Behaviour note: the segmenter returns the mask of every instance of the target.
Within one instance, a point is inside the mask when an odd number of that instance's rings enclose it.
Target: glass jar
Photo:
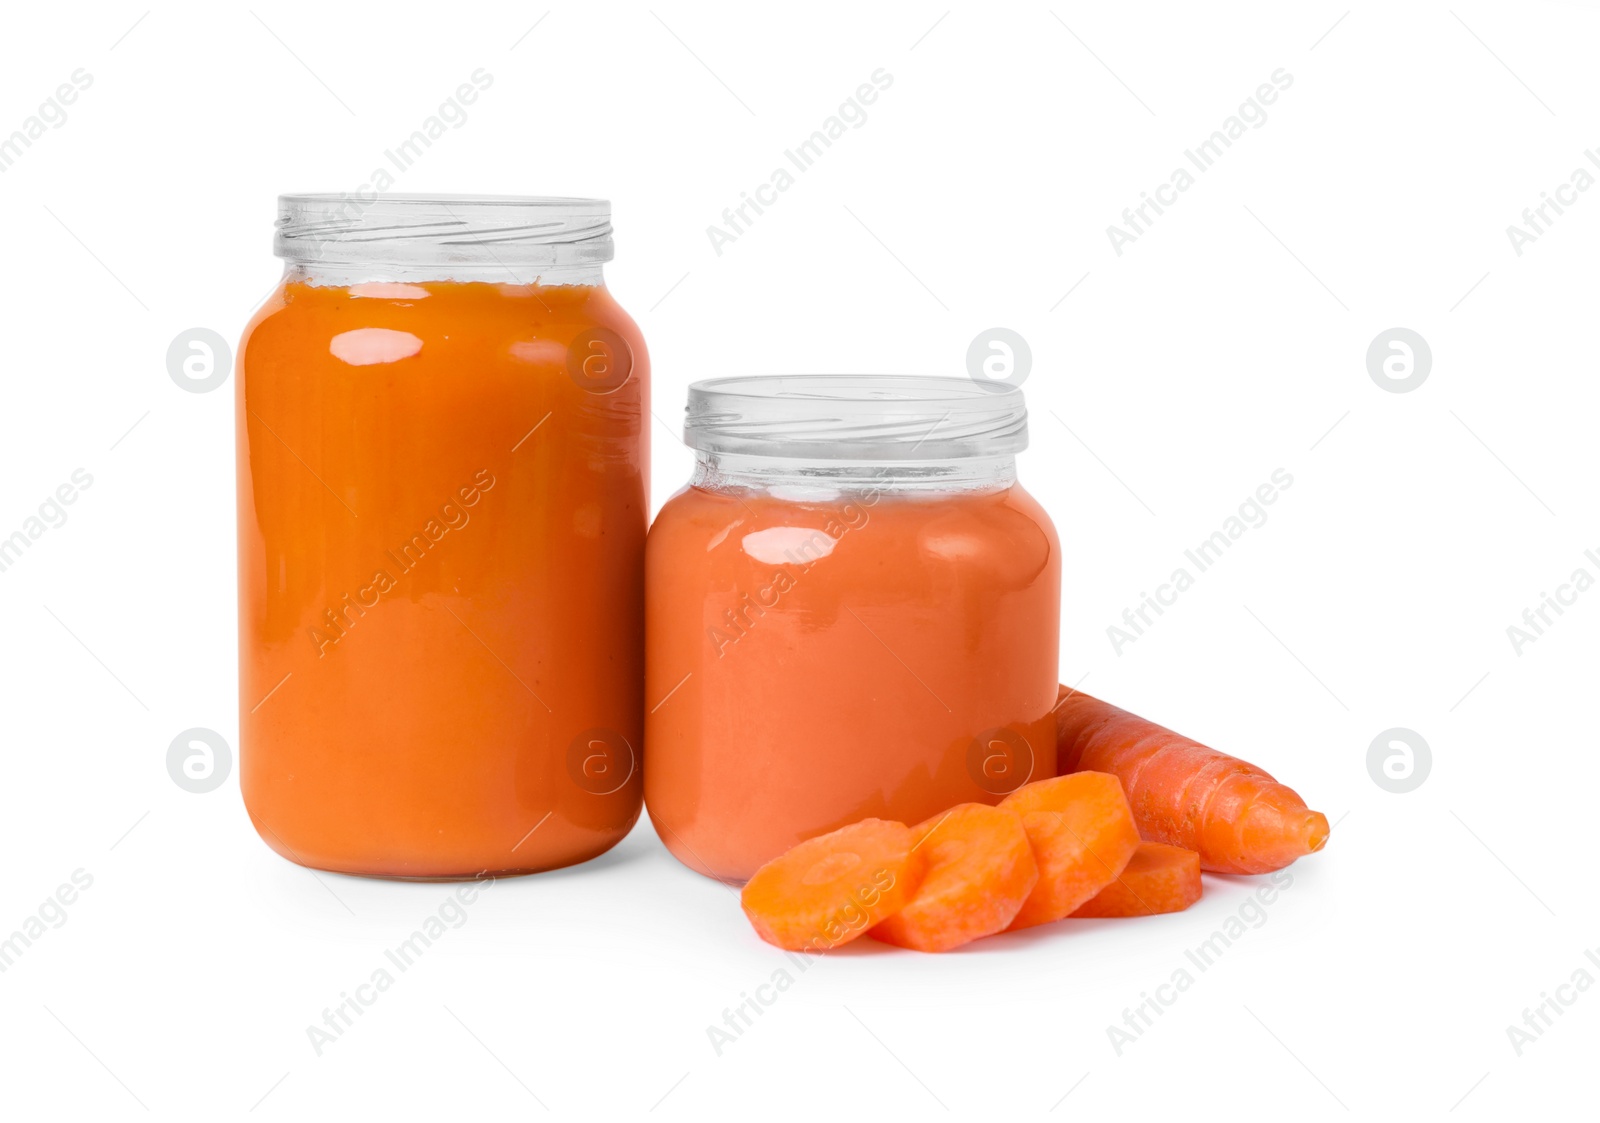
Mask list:
[[[647,521],[648,361],[637,327],[604,287],[601,265],[613,256],[606,201],[520,197],[299,195],[281,198],[275,251],[287,264],[281,285],[246,327],[239,349],[236,401],[238,504],[241,786],[248,813],[265,842],[285,857],[313,868],[382,877],[440,879],[541,871],[591,859],[622,839],[638,816],[643,791],[634,751],[642,736],[643,547]]]
[[[784,376],[711,380],[691,386],[684,437],[698,455],[693,478],[658,514],[647,543],[646,805],[663,842],[686,866],[731,883],[746,880],[761,864],[799,842],[871,815],[914,824],[966,800],[993,804],[1026,781],[1054,775],[1061,559],[1057,536],[1047,515],[1016,481],[1015,454],[1027,444],[1026,410],[1020,389],[956,378]]]

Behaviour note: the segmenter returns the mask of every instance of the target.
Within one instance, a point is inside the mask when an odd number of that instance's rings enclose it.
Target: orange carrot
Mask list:
[[[1038,881],[1037,866],[1021,819],[1009,810],[967,802],[914,827],[918,848],[926,853],[926,874],[912,899],[902,910],[871,929],[871,936],[887,943],[926,952],[942,952],[1008,928]]]
[[[1199,855],[1193,851],[1157,843],[1143,842],[1115,881],[1071,914],[1074,918],[1114,918],[1152,915],[1182,911],[1200,899],[1202,891]]]
[[[1131,858],[1140,841],[1128,802],[1116,777],[1097,772],[1080,772],[1024,785],[998,805],[1020,816],[1039,869],[1039,881],[1007,930],[1016,930],[1054,921],[1067,916],[1115,880]]]
[[[903,823],[869,818],[801,843],[759,868],[744,886],[740,903],[761,939],[787,950],[827,951],[851,941],[905,906],[922,880],[926,858],[916,846],[917,834]]]
[[[1309,810],[1298,794],[1258,768],[1084,694],[1062,687],[1057,708],[1058,772],[1069,773],[1080,769],[1113,773],[1121,780],[1143,838],[1197,851],[1203,869],[1219,872],[1253,874],[1273,871],[1323,847],[1330,831],[1325,815]]]

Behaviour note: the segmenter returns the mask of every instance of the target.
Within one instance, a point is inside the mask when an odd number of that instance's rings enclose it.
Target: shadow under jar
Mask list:
[[[963,379],[903,376],[783,376],[710,380],[691,386],[684,438],[697,454],[692,481],[660,510],[647,543],[646,807],[664,843],[681,862],[708,876],[737,883],[795,843],[869,816],[915,823],[965,800],[992,804],[1028,780],[1054,776],[1061,560],[1058,538],[1047,514],[1016,480],[1015,454],[1028,443],[1022,392]]]
[[[578,863],[610,849],[636,822],[641,801],[643,550],[647,520],[648,362],[637,328],[604,287],[601,265],[612,257],[609,203],[594,200],[459,196],[388,196],[372,202],[315,194],[281,198],[275,251],[287,262],[283,282],[246,328],[238,353],[237,410],[241,790],[260,836],[284,857],[314,868],[393,878],[443,879],[538,871]]]

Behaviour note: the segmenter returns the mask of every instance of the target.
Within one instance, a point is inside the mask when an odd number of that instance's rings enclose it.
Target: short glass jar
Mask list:
[[[1020,389],[956,378],[897,376],[784,376],[717,379],[691,385],[684,438],[698,456],[692,480],[658,514],[647,543],[646,807],[671,853],[696,871],[730,882],[744,881],[763,863],[802,840],[869,816],[915,823],[963,801],[994,803],[1026,781],[1054,775],[1061,563],[1057,534],[1044,510],[1016,481],[1015,454],[1027,444],[1026,409]]]
[[[306,866],[355,874],[432,879],[529,872],[585,861],[617,843],[637,819],[643,791],[634,753],[642,737],[643,546],[647,520],[648,360],[636,326],[605,289],[601,266],[613,256],[609,204],[596,200],[509,197],[300,195],[281,198],[275,251],[287,262],[282,283],[246,328],[238,353],[237,424],[241,789],[254,826],[275,851]]]

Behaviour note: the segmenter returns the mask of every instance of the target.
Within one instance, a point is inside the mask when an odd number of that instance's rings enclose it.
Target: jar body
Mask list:
[[[647,545],[646,806],[665,844],[687,866],[724,881],[743,882],[763,863],[800,841],[870,816],[915,823],[964,801],[995,803],[1021,783],[1054,775],[1061,561],[1057,536],[1044,510],[1017,484],[947,491],[844,488],[833,493],[700,482],[679,493],[659,512]]]
[[[249,325],[240,346],[237,391],[241,788],[252,820],[264,840],[286,858],[315,868],[386,877],[451,878],[549,869],[585,860],[615,845],[637,819],[643,786],[633,754],[642,734],[643,547],[647,516],[648,368],[639,332],[600,282],[597,267],[579,284],[431,281],[323,283],[296,269]],[[626,350],[627,378],[586,384],[571,355],[609,345]]]

